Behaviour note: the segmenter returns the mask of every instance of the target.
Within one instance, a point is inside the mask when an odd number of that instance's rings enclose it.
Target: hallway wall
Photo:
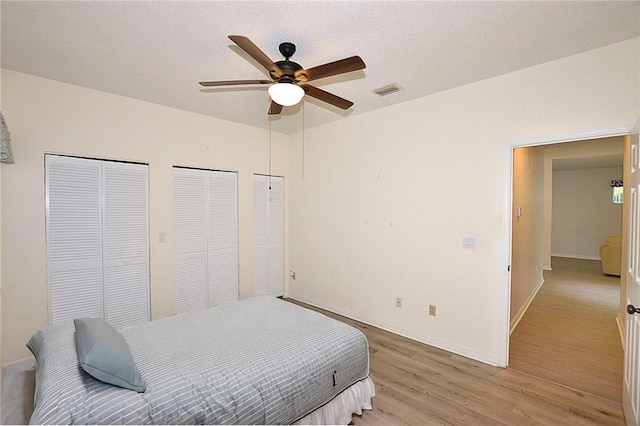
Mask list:
[[[553,172],[553,202],[551,250],[552,256],[599,260],[599,246],[606,241],[609,236],[622,234],[622,204],[612,204],[612,189],[610,185],[611,180],[623,180],[622,166],[616,167],[569,170],[559,170]]]
[[[512,218],[512,254],[510,328],[513,330],[529,305],[543,282],[543,251],[544,191],[543,181],[544,175],[544,147],[528,147],[515,149],[513,153],[513,195]],[[517,215],[520,208],[521,214]]]

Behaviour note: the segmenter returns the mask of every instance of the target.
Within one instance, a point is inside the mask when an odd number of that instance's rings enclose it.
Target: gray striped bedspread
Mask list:
[[[30,424],[290,424],[325,404],[349,386],[368,377],[369,369],[368,341],[359,330],[315,312],[273,297],[258,297],[159,320],[120,330],[130,347],[134,359],[147,385],[147,391],[143,393],[123,389],[100,382],[84,372],[77,362],[72,321],[43,328],[33,336],[30,343],[37,360],[35,405]]]

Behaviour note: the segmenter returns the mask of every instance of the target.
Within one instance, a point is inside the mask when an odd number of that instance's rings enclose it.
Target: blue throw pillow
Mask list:
[[[133,359],[128,346],[123,336],[103,320],[98,318],[74,319],[76,348],[78,359],[81,366],[88,374],[103,382],[139,392],[146,392],[146,385]]]

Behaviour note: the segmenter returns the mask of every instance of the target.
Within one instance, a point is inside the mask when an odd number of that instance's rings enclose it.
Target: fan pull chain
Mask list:
[[[269,162],[268,164],[269,168],[268,173],[269,171],[269,190],[271,190],[271,178],[272,172],[271,174],[272,158],[272,136],[271,121],[268,117],[269,127]],[[271,201],[271,196],[270,194],[270,200],[268,201]]]
[[[302,109],[302,179],[304,182],[305,174],[305,105],[303,102]]]

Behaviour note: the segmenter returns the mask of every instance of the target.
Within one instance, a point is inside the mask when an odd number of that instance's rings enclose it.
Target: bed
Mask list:
[[[89,375],[79,364],[76,349],[74,323],[70,321],[50,326],[37,332],[27,344],[37,359],[36,384],[32,424],[349,424],[353,412],[361,415],[362,409],[370,409],[375,388],[369,377],[369,355],[367,338],[357,329],[313,311],[273,297],[257,297],[122,329],[119,334],[126,340],[133,360],[146,384],[146,392],[138,392],[105,383]]]

